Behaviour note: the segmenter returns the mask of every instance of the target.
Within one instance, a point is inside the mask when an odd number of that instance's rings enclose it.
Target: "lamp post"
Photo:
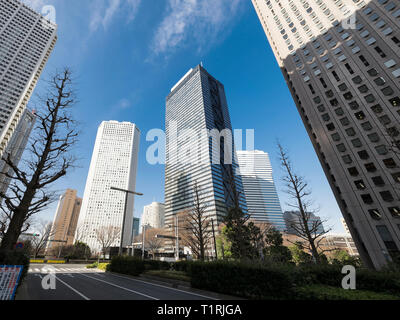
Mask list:
[[[113,187],[112,187],[109,189],[116,191],[120,191],[125,193],[125,198],[124,211],[122,228],[121,233],[121,238],[119,250],[119,255],[122,255],[123,239],[125,224],[126,215],[127,207],[128,195],[131,194],[141,196],[144,194],[136,192],[119,188]]]

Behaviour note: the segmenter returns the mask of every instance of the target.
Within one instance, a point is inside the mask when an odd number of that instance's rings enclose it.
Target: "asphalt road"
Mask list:
[[[214,298],[200,293],[187,290],[178,289],[126,276],[107,273],[94,269],[86,269],[84,265],[49,265],[33,264],[30,268],[27,276],[23,284],[18,291],[16,298],[18,300],[217,300]],[[55,289],[51,288],[47,289],[43,287],[42,283],[52,284],[51,276],[55,277],[53,283],[55,283]]]

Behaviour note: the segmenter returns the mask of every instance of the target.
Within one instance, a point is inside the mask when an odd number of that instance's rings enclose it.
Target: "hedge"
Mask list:
[[[293,285],[287,273],[280,270],[276,267],[268,267],[260,268],[255,266],[222,262],[197,262],[191,264],[191,285],[196,288],[208,290],[225,294],[240,296],[252,299],[287,299],[293,296]]]
[[[153,260],[146,260],[144,261],[145,269],[148,270],[170,270],[171,268],[171,264],[167,262],[163,261]]]
[[[378,293],[369,291],[357,290],[346,290],[341,288],[328,286],[318,285],[308,286],[302,287],[295,289],[295,299],[298,300],[399,300],[399,297],[382,293]]]
[[[318,288],[338,288],[338,292],[329,291],[333,298],[342,294],[344,299],[356,297],[343,292],[348,290],[341,289],[341,283],[344,276],[341,272],[341,267],[327,264],[321,265],[310,265],[298,267],[289,265],[250,265],[227,262],[212,262],[204,263],[196,262],[191,264],[191,277],[192,286],[201,289],[215,291],[220,293],[240,296],[252,299],[296,299],[300,293],[309,295],[323,296]],[[370,291],[368,294],[376,293],[374,297],[387,295],[400,297],[400,274],[392,272],[380,272],[363,269],[356,269],[356,292]],[[314,288],[311,292],[306,290],[310,285]]]
[[[137,276],[144,272],[145,268],[145,262],[140,259],[135,257],[127,256],[116,256],[112,258],[111,262],[107,267],[107,271],[130,275]]]

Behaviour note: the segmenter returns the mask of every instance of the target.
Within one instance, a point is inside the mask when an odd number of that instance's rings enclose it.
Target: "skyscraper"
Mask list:
[[[29,109],[25,109],[22,116],[10,141],[7,146],[5,152],[5,156],[10,153],[10,158],[14,165],[18,166],[20,160],[28,142],[30,135],[35,123],[36,119],[34,114]],[[5,193],[9,185],[11,179],[7,177],[3,174],[0,174],[0,193]],[[5,162],[0,159],[0,173],[6,173],[9,175],[13,175],[13,171]],[[0,204],[1,202],[1,195],[0,197]]]
[[[400,242],[400,200],[398,186],[400,182],[400,154],[392,151],[393,140],[398,140],[400,115],[400,94],[399,90],[400,64],[400,5],[397,1],[383,0],[347,0],[335,1],[301,0],[278,1],[252,0],[266,34],[318,156],[361,257],[367,265],[379,268],[399,254]]]
[[[286,225],[286,232],[290,234],[299,235],[299,230],[301,230],[300,235],[304,235],[305,223],[302,222],[302,217],[300,211],[285,211],[283,214]],[[307,219],[307,224],[312,234],[323,234],[325,231],[321,218],[312,213],[306,213]]]
[[[284,231],[286,227],[278,195],[275,186],[272,173],[272,168],[268,154],[262,151],[257,150],[253,151],[237,151],[237,155],[243,187],[247,205],[248,212],[253,221],[269,223],[275,227],[278,231]]]
[[[142,216],[141,221],[143,226],[147,225],[148,226],[152,228],[162,228],[164,227],[165,219],[165,206],[163,203],[153,202],[152,204],[145,206],[144,207]]]
[[[82,202],[81,198],[77,197],[77,190],[67,189],[65,193],[61,195],[58,204],[54,218],[52,228],[51,236],[46,249],[47,251],[60,246],[74,245],[74,237],[76,230]],[[59,242],[64,241],[66,242]]]
[[[166,100],[166,134],[165,206],[166,225],[172,225],[174,215],[189,209],[193,207],[193,187],[196,182],[200,196],[200,202],[206,206],[205,216],[214,219],[215,224],[223,221],[227,211],[227,206],[233,205],[234,197],[233,188],[240,192],[240,204],[245,211],[246,207],[241,180],[235,173],[238,166],[235,159],[233,141],[230,136],[232,129],[224,87],[200,65],[190,70],[172,89]]]
[[[25,109],[42,71],[56,42],[57,38],[56,34],[57,28],[55,24],[48,22],[45,18],[17,0],[0,0],[0,158],[2,157],[24,113]]]
[[[96,236],[96,231],[109,227],[115,227],[122,231],[125,203],[125,195],[123,192],[111,190],[112,187],[133,191],[135,191],[137,166],[140,137],[140,131],[135,124],[127,122],[105,121],[99,126],[86,184],[78,226],[83,234],[82,241],[89,245],[93,252],[99,251],[101,247]],[[127,213],[125,219],[125,226],[122,235],[123,246],[131,245],[133,226],[134,197],[129,194],[127,204]],[[120,237],[113,242],[112,247],[119,247],[121,239]]]

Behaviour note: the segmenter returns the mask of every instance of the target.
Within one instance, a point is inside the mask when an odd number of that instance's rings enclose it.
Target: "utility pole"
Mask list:
[[[145,246],[145,234],[147,225],[143,225],[142,228],[142,260],[144,260]]]
[[[216,242],[215,232],[214,225],[214,219],[211,219],[212,224],[212,228],[213,236],[214,244],[215,256],[216,260],[218,260],[218,256]]]
[[[118,188],[114,187],[112,187],[109,189],[116,191],[120,191],[125,193],[125,198],[124,211],[122,228],[121,233],[121,237],[119,251],[119,255],[122,255],[123,243],[123,239],[125,224],[125,222],[127,211],[128,194],[143,196],[143,194],[141,193],[136,192],[128,190]]]

